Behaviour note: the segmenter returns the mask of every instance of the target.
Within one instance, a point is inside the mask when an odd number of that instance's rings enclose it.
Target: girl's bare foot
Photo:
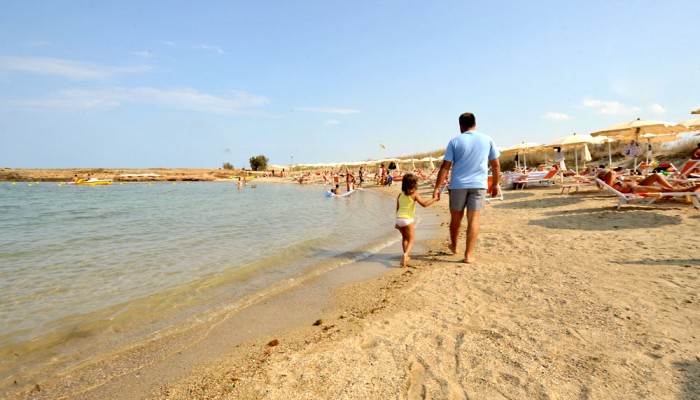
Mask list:
[[[407,266],[410,259],[411,258],[407,255],[403,255],[402,262],[401,260],[400,266]]]
[[[467,254],[465,254],[465,256],[464,263],[469,264],[476,264],[476,260],[474,256],[471,256]]]

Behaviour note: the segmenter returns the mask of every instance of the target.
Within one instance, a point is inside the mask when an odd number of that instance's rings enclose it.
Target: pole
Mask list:
[[[612,166],[611,149],[611,141],[608,141],[609,158],[609,166]]]
[[[291,160],[290,163],[290,175],[292,170],[293,164],[293,154],[290,159]]]

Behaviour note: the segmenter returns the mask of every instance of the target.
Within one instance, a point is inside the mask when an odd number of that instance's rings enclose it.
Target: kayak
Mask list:
[[[66,184],[68,185],[110,185],[114,182],[110,179],[93,179],[86,181],[79,179],[79,180],[75,182],[70,182]]]

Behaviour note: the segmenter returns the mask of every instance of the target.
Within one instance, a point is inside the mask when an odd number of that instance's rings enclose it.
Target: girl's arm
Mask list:
[[[415,192],[411,197],[423,207],[427,207],[431,205],[436,201],[439,200],[436,198],[431,198],[430,200],[426,201],[425,201],[419,196],[417,192]]]
[[[399,207],[399,203],[400,193],[397,197],[396,202],[396,210],[398,213]]]

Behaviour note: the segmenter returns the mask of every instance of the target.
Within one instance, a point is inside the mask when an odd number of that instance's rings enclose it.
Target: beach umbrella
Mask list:
[[[700,114],[700,108],[698,109],[697,109],[691,112],[691,114]]]
[[[605,137],[601,136],[602,137],[595,138],[600,140],[599,144],[600,143],[607,143],[608,145],[609,160],[609,164],[607,165],[612,165],[611,150],[611,143],[614,142],[618,141],[618,139],[609,137]]]
[[[506,155],[511,154],[515,154],[519,155],[521,153],[523,154],[524,168],[527,168],[526,159],[526,153],[541,150],[543,144],[531,142],[522,142],[517,144],[516,144],[505,149],[502,153]]]
[[[639,136],[644,133],[661,134],[674,134],[690,130],[687,127],[680,125],[664,121],[648,120],[643,120],[638,118],[635,120],[614,125],[590,134],[594,137],[602,136],[615,137],[619,139],[631,139],[639,143]],[[637,166],[637,156],[634,154],[634,165]]]
[[[575,133],[574,134],[562,137],[557,139],[553,141],[546,146],[551,147],[560,147],[564,148],[569,147],[573,147],[575,151],[575,164],[576,170],[578,173],[578,148],[586,145],[590,143],[600,143],[603,141],[599,138],[596,138],[588,134],[584,134],[580,135]],[[585,158],[583,164],[585,168]],[[585,154],[585,151],[582,153]]]
[[[645,133],[641,135],[640,134],[639,138],[647,141],[646,152],[646,164],[649,164],[652,147],[651,148],[651,143],[655,143],[668,142],[676,141],[681,139],[681,137],[674,135],[658,135],[649,133]]]
[[[606,128],[591,134],[593,137],[602,136],[611,136],[618,137],[622,139],[629,139],[633,138],[637,140],[639,135],[643,133],[664,134],[671,134],[683,132],[688,130],[688,128],[680,125],[664,121],[644,120],[638,118],[635,120],[610,126]]]
[[[679,125],[682,125],[690,129],[697,130],[695,129],[700,129],[700,118],[695,118],[687,120],[686,120],[679,123]]]

